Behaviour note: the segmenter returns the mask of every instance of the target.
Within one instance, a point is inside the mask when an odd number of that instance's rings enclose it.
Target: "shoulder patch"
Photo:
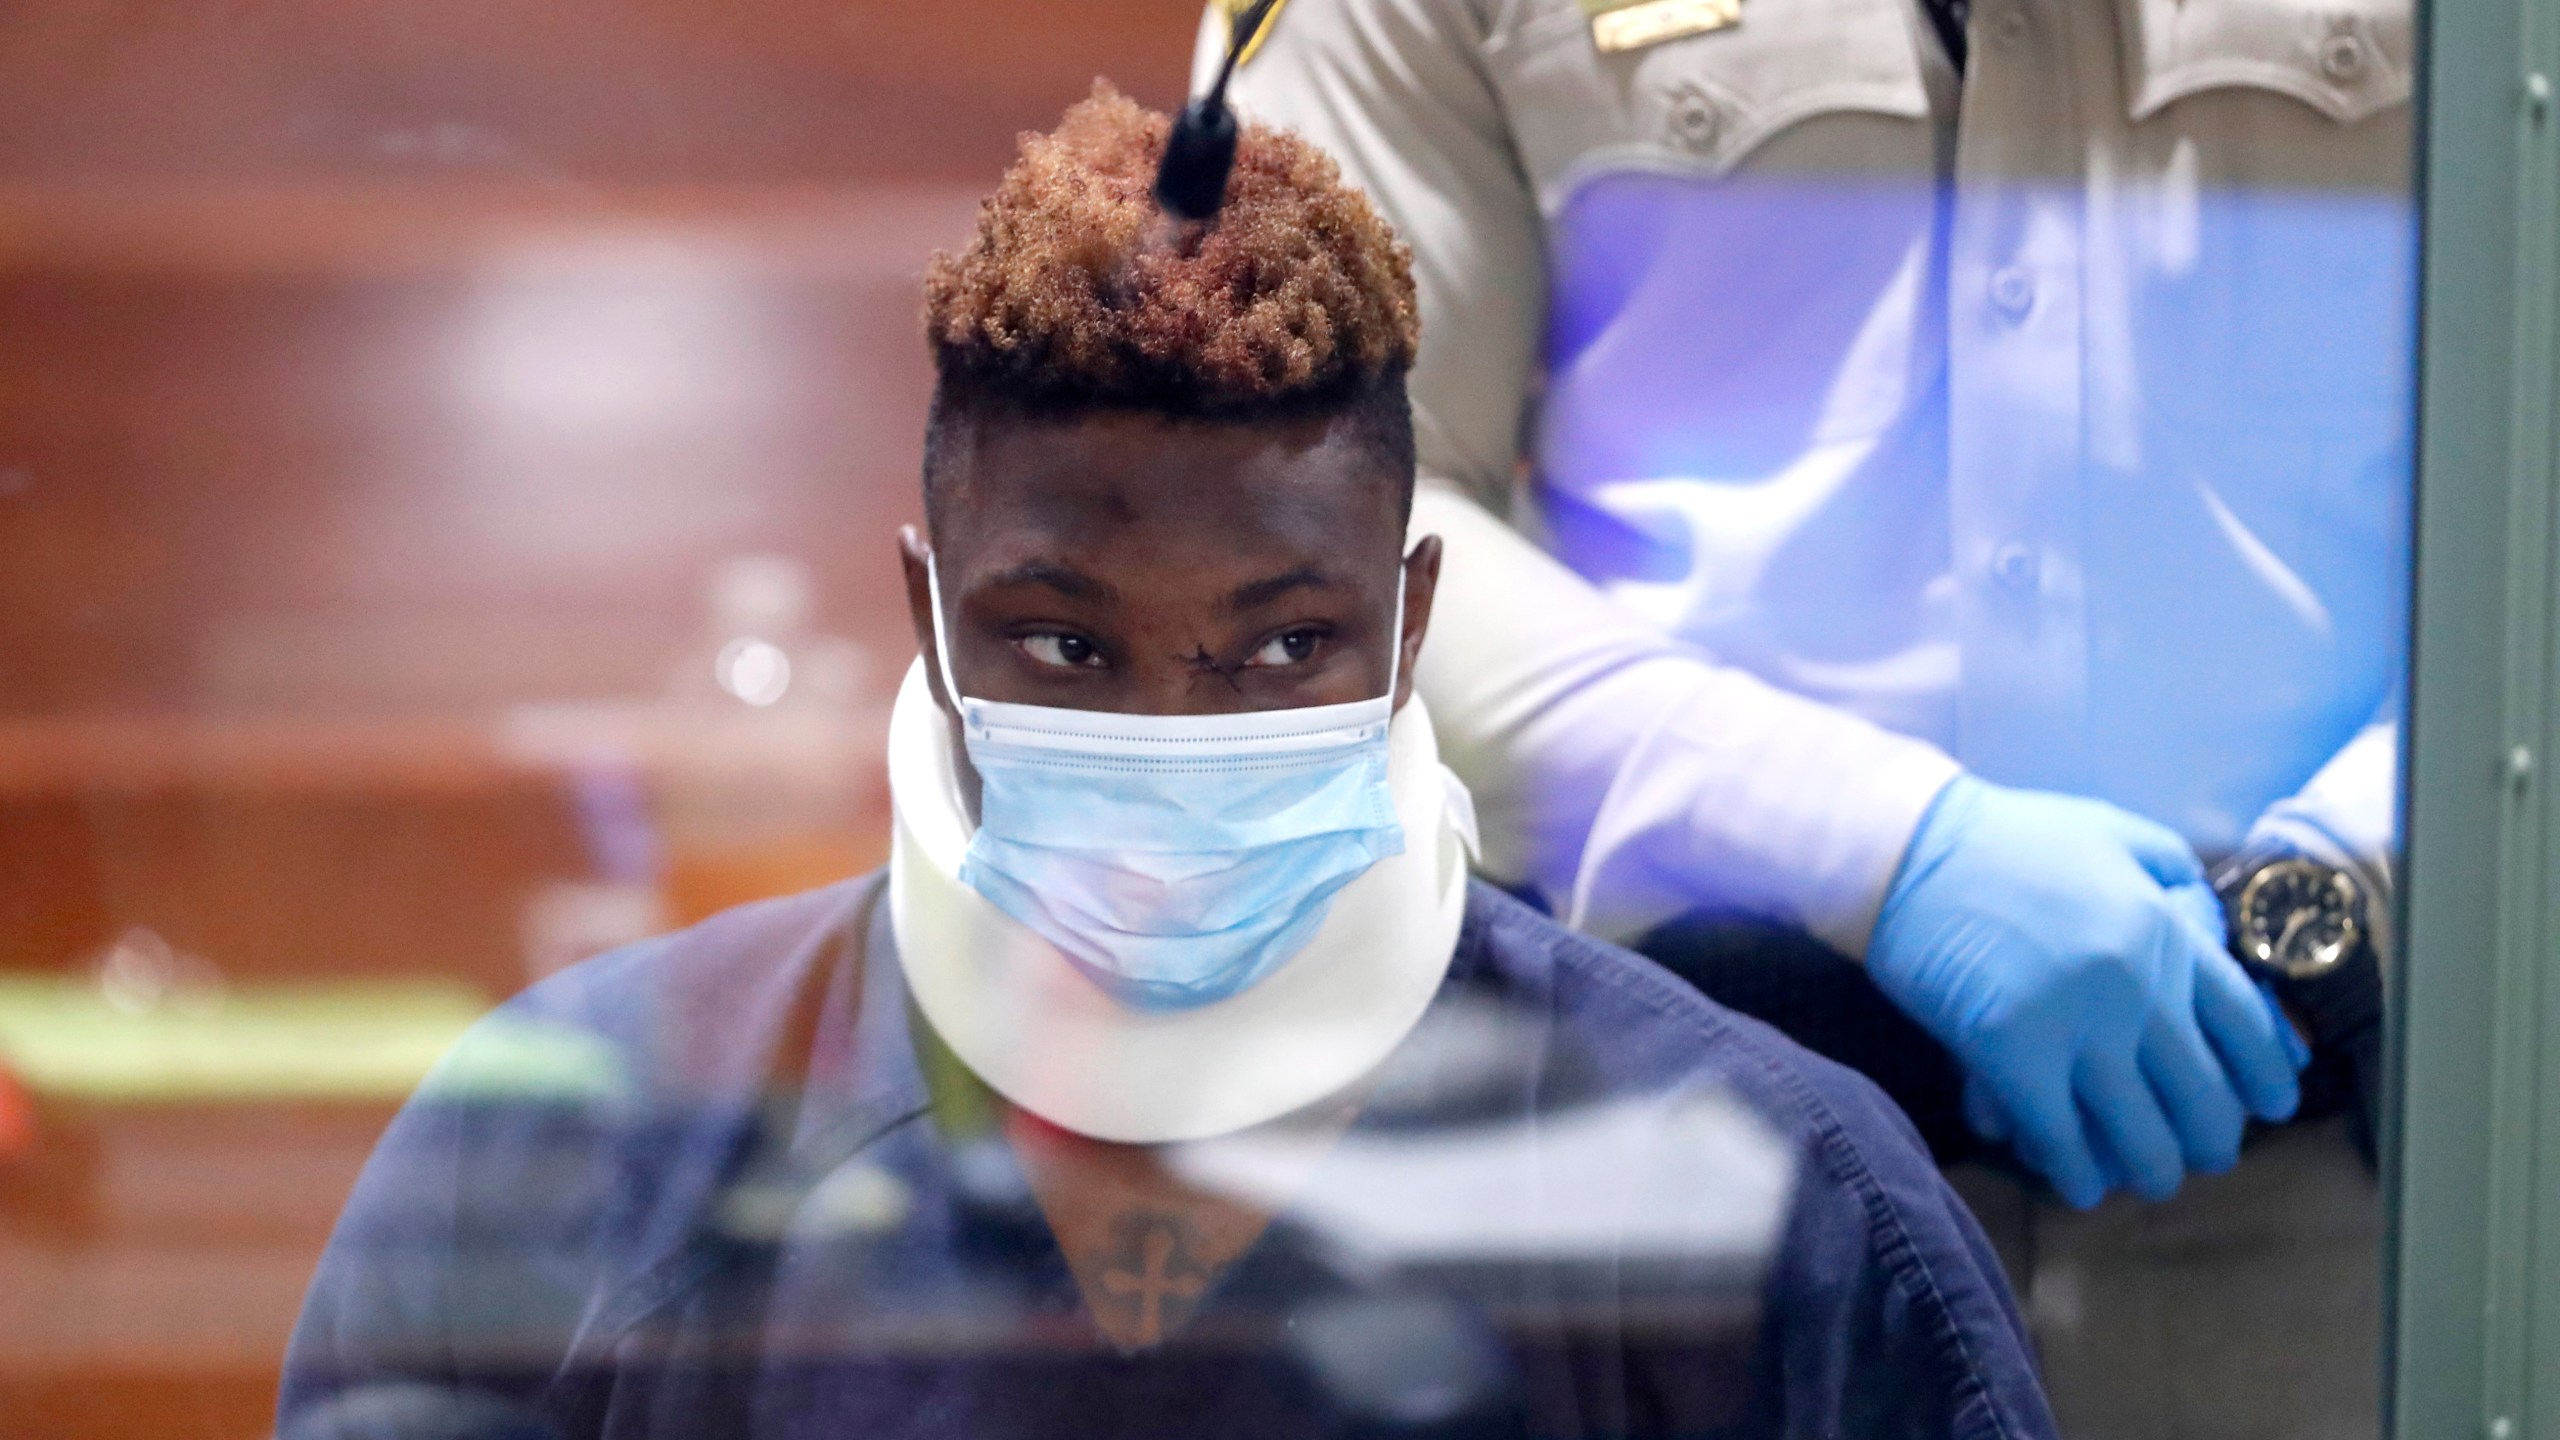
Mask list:
[[[1250,63],[1278,23],[1282,11],[1286,8],[1288,0],[1271,0],[1254,33],[1244,41],[1237,63],[1239,67]],[[1214,0],[1217,7],[1225,16],[1229,30],[1229,46],[1234,46],[1236,39],[1235,28],[1256,6],[1259,0]]]

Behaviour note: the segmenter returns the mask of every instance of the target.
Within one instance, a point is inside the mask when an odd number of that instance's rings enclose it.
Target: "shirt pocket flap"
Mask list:
[[[2182,97],[2217,88],[2254,88],[2287,94],[2341,123],[2357,121],[2410,101],[2413,82],[2413,25],[2409,0],[2116,0],[2125,29],[2130,117],[2139,123]]]
[[[1625,52],[1604,55],[1594,44],[1588,21],[1574,0],[1546,0],[1514,29],[1498,32],[1487,42],[1487,64],[1509,112],[1522,160],[1550,211],[1589,173],[1633,166],[1724,174],[1780,131],[1827,114],[1854,112],[1917,120],[1930,113],[1912,25],[1899,0],[1743,0],[1739,23]]]

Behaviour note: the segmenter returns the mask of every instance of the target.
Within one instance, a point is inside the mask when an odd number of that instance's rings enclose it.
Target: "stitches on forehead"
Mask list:
[[[1062,418],[939,403],[929,442],[927,521],[938,538],[970,534],[991,520],[1008,528],[1030,527],[1088,544],[1123,525],[1207,523],[1232,539],[1265,527],[1301,542],[1312,520],[1327,538],[1327,548],[1362,544],[1372,527],[1400,539],[1409,503],[1410,475],[1376,433],[1387,427],[1363,413],[1239,422],[1191,420],[1100,412]]]

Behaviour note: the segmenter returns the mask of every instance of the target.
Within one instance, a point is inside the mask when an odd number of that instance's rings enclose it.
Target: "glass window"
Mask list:
[[[108,14],[46,0],[0,30],[0,1045],[0,1432],[53,1436],[2064,1434],[2146,1440],[2379,1433],[2383,994],[2393,966],[2415,418],[2414,16],[2397,0],[1209,0],[845,8],[788,0]]]

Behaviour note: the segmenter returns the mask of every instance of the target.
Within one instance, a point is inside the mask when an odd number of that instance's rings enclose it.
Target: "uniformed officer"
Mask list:
[[[2243,1120],[2292,1110],[2291,1059],[2224,942],[2222,908],[2308,1032],[2369,1063],[2380,1016],[2373,958],[2385,951],[2411,436],[2410,18],[2405,0],[1984,0],[1554,0],[1292,0],[1267,24],[1235,90],[1245,111],[1298,127],[1334,152],[1414,246],[1427,338],[1413,385],[1426,489],[1415,524],[1447,541],[1441,627],[1418,678],[1484,818],[1487,865],[1603,935],[1628,939],[1699,908],[1778,918],[1847,953],[1963,1066],[1966,1114],[2083,1205],[2118,1185],[2157,1197],[2231,1160]],[[2373,1196],[2335,1126],[2263,1144],[2239,1172],[2155,1211],[2038,1212],[2027,1288],[2067,1429],[2183,1434],[2201,1404],[2230,1427],[2333,1435],[2372,1427]],[[2218,1310],[2191,1333],[2164,1319],[2200,1296]],[[2195,1245],[2239,1226],[2254,1238],[2201,1262]]]

